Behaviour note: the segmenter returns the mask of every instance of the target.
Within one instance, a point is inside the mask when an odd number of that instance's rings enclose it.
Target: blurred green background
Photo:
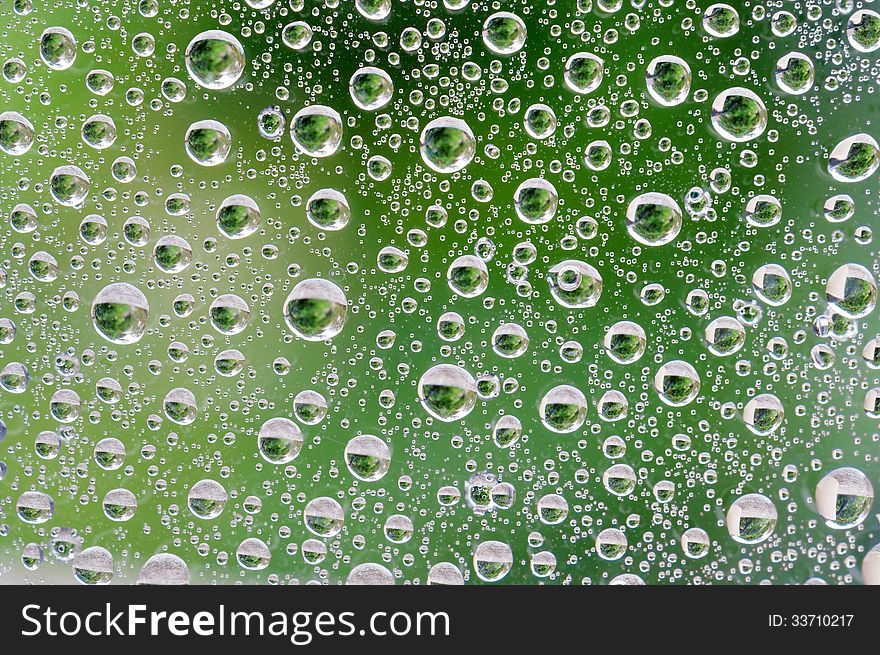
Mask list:
[[[877,420],[865,416],[861,401],[878,379],[861,359],[861,348],[878,330],[876,312],[858,322],[858,337],[835,340],[816,336],[812,321],[826,310],[825,281],[839,265],[854,261],[878,273],[876,245],[855,239],[858,228],[876,226],[876,178],[843,186],[826,174],[827,153],[844,137],[874,130],[878,61],[848,48],[843,13],[830,3],[736,3],[743,24],[735,37],[714,40],[699,26],[705,3],[651,1],[610,12],[581,2],[473,3],[455,12],[436,2],[395,1],[387,21],[367,22],[349,2],[276,2],[264,11],[226,0],[208,3],[165,0],[133,2],[0,2],[0,59],[21,58],[28,70],[21,82],[0,81],[0,111],[18,110],[34,124],[37,142],[23,157],[0,154],[0,316],[16,321],[17,338],[0,348],[0,363],[25,362],[32,380],[23,396],[0,392],[0,416],[9,429],[0,451],[8,470],[0,485],[0,582],[73,582],[70,566],[48,554],[51,528],[75,527],[85,546],[102,545],[114,555],[115,582],[132,582],[150,555],[168,551],[187,561],[192,583],[341,581],[360,562],[382,563],[402,582],[423,583],[432,564],[453,561],[472,584],[474,546],[491,538],[511,545],[515,563],[503,583],[601,583],[630,572],[651,583],[859,582],[861,557],[879,540],[876,514],[853,530],[826,528],[812,501],[817,482],[834,467],[854,466],[880,484]],[[732,189],[713,196],[714,219],[687,217],[677,241],[658,248],[638,247],[624,228],[625,206],[636,194],[657,190],[682,201],[691,187],[709,188],[709,172],[722,165],[732,172]],[[442,361],[517,382],[515,391],[484,400],[460,423],[434,422],[416,400],[416,385],[424,370]],[[735,314],[734,302],[754,299],[751,274],[766,262],[784,265],[794,281],[793,298],[782,307],[765,306],[736,357],[709,354],[702,335],[711,319]],[[283,320],[282,304],[297,280],[326,277],[344,289],[350,304],[345,330],[328,344],[294,339]],[[276,105],[287,117],[315,102],[336,108],[346,122],[340,152],[320,161],[296,153],[289,134],[270,142],[257,132],[257,114]],[[135,346],[106,343],[92,327],[88,309],[97,291],[117,280],[132,283],[150,299],[149,331]],[[220,28],[238,37],[247,55],[245,74],[233,88],[214,92],[196,86],[184,69],[184,50],[196,33]],[[302,426],[306,446],[289,468],[270,465],[257,454],[256,432],[269,417],[292,416],[292,398],[306,388],[324,394],[330,411],[319,426]],[[446,177],[426,169],[417,150],[425,123],[444,114],[465,118],[477,138],[477,157],[462,173]],[[722,141],[710,126],[711,100],[729,86],[746,86],[764,99],[770,118],[765,135],[745,145]],[[551,298],[545,277],[550,266],[573,257],[597,268],[605,285],[596,308],[563,309]],[[773,500],[780,517],[770,540],[744,547],[729,537],[723,516],[738,495],[759,492]],[[514,506],[479,515],[463,501],[450,508],[437,503],[437,490],[488,470],[516,488]],[[318,567],[305,563],[297,547],[310,537],[301,517],[307,501],[331,495],[346,509],[345,526]],[[646,97],[645,68],[654,57],[670,53],[687,60],[693,75],[690,97],[677,107],[661,107]],[[556,384],[574,384],[591,403],[583,431],[559,436],[540,425],[537,403]],[[488,290],[477,299],[455,297],[445,281],[447,266],[485,237],[495,245]],[[341,457],[347,440],[359,433],[380,435],[392,448],[392,469],[379,483],[356,482]],[[38,458],[32,444],[39,431],[57,429],[48,400],[58,388],[73,388],[84,403],[72,437],[52,461]],[[233,149],[224,165],[204,169],[184,154],[184,135],[191,122],[220,120],[232,133]],[[692,363],[702,379],[700,398],[678,410],[662,404],[651,386],[659,364],[675,358]],[[527,226],[513,213],[513,191],[530,176],[548,178],[560,193],[557,217],[547,225]],[[262,209],[261,231],[239,242],[222,237],[213,219],[220,201],[236,192],[251,195]],[[511,57],[492,56],[478,35],[484,19],[498,9],[515,12],[529,28],[525,49]],[[357,109],[346,82],[364,64],[382,67],[395,81],[394,102],[376,113]],[[616,365],[601,349],[605,330],[620,319],[638,322],[648,334],[648,352],[636,365]],[[346,194],[352,221],[340,232],[322,232],[307,222],[303,205],[313,191],[330,187]],[[604,489],[602,441],[619,434],[640,481],[632,495],[619,499]],[[604,57],[607,72],[597,92],[577,97],[562,82],[565,59],[582,49]],[[783,428],[767,438],[749,433],[739,413],[754,393],[774,393],[787,410]],[[812,57],[817,85],[803,97],[782,94],[772,77],[778,58],[796,50]],[[210,300],[223,292],[242,296],[253,312],[248,329],[232,338],[215,332],[206,317]],[[71,162],[89,175],[92,187],[83,208],[60,207],[48,193],[49,174]],[[66,26],[78,40],[78,58],[68,70],[51,72],[39,58],[39,36],[50,26]],[[197,520],[185,504],[189,486],[206,477],[223,483],[230,500],[218,519]],[[162,234],[181,235],[194,249],[193,265],[175,276],[156,269],[151,249]],[[35,527],[18,520],[14,502],[25,490],[47,491],[56,502],[53,520]],[[162,398],[173,387],[187,387],[196,395],[200,417],[185,428],[163,418]],[[492,331],[509,320],[527,329],[531,346],[518,360],[503,359],[491,350]],[[522,297],[505,275],[515,245],[527,239],[537,247],[538,259],[528,269],[532,293]],[[783,205],[783,220],[771,228],[753,229],[742,217],[754,193],[774,194]],[[113,147],[98,152],[81,141],[81,123],[95,112],[112,116],[119,133]],[[523,130],[524,108],[539,102],[552,106],[560,123],[553,138],[535,142]],[[100,510],[105,493],[120,486],[136,493],[139,509],[127,523],[113,523]],[[246,572],[235,563],[235,548],[245,537],[261,538],[273,552],[268,569]],[[121,439],[129,452],[123,469],[103,472],[93,461],[94,444],[106,436]],[[630,544],[624,559],[605,562],[594,551],[595,535],[607,527],[622,527]],[[490,428],[503,413],[521,418],[525,437],[508,451],[493,445]],[[535,502],[546,493],[561,493],[571,508],[565,522],[551,527],[538,520]],[[599,421],[595,402],[612,388],[627,395],[630,414],[621,422]],[[857,201],[855,217],[834,225],[821,216],[826,198],[846,191]],[[52,284],[30,278],[26,260],[41,249],[57,258],[61,274]],[[707,558],[687,559],[678,540],[691,526],[706,529],[713,543]],[[89,212],[105,216],[110,231],[104,244],[89,247],[78,237],[79,223]],[[611,143],[615,162],[601,173],[583,166],[584,147],[597,138]],[[302,19],[315,31],[309,48],[294,52],[280,41],[282,27]],[[216,375],[212,360],[226,347],[245,353],[246,369],[233,379]],[[394,276],[377,270],[376,253],[389,244],[409,253],[409,267]],[[462,340],[446,345],[435,332],[444,311],[460,312],[468,324]],[[416,533],[406,544],[390,544],[381,527],[393,513],[411,517]],[[150,221],[149,245],[133,248],[121,236],[122,223],[135,214]],[[38,229],[21,235],[5,219],[17,203],[30,203],[38,212]],[[94,383],[109,375],[127,391],[112,408],[95,399]],[[790,37],[773,36],[769,17],[784,5],[801,23]],[[531,553],[547,550],[558,560],[555,575],[540,580],[528,569]],[[89,92],[84,79],[95,68],[112,72],[116,84],[106,97]],[[109,168],[119,155],[134,159],[138,176],[127,185],[114,181]],[[36,571],[24,570],[20,552],[31,541],[44,545],[47,561]],[[385,182],[370,179],[365,163],[374,154],[389,158],[394,172]],[[683,305],[689,290],[709,293],[709,314],[695,317]],[[177,191],[192,197],[186,216],[167,216],[163,201]],[[186,320],[173,315],[171,302],[180,293],[192,293],[198,306]],[[172,75],[188,86],[182,103],[163,98],[161,82]],[[834,367],[818,371],[809,355],[818,342],[835,352]],[[414,54],[400,48],[400,33],[409,26],[421,31],[424,43]],[[639,292],[649,283],[662,284],[666,297],[654,307],[643,304]],[[131,40],[145,31],[156,40],[152,56],[135,56]],[[441,229],[427,226],[424,211],[439,202],[450,217]],[[79,360],[79,374],[66,380],[54,368],[63,353]],[[566,364],[558,350],[569,339],[584,346],[582,361]],[[15,313],[12,300],[24,291],[36,295],[35,314]],[[676,483],[674,500],[659,504],[651,491],[661,479]],[[785,337],[790,353],[778,363],[768,356],[767,341]],[[598,237],[584,240],[574,227],[586,215],[599,222]],[[605,127],[589,127],[586,113],[602,104],[611,112]],[[492,202],[477,202],[470,191],[477,179],[492,185]],[[175,340],[190,347],[185,363],[170,361],[167,348]],[[388,328],[397,334],[393,349],[378,349],[375,335]],[[670,444],[677,432],[691,436],[692,448],[678,453]],[[426,34],[430,19],[442,19],[446,34],[434,40]],[[250,516],[241,506],[251,494],[262,499],[262,511]],[[80,308],[67,312],[59,301],[69,291],[79,295]],[[465,61],[481,67],[476,82],[462,76]],[[638,119],[650,121],[650,137],[633,135]],[[286,376],[272,371],[279,355],[292,364]],[[388,410],[377,399],[386,388],[397,397]],[[637,116],[620,115],[625,100],[637,101]],[[739,411],[722,418],[721,404],[731,402]],[[789,464],[798,470],[793,482],[781,477]],[[528,544],[532,532],[541,533],[543,546]]]

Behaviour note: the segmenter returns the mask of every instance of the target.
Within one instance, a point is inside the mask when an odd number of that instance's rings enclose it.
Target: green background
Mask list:
[[[858,337],[838,341],[815,336],[811,322],[826,310],[825,281],[839,265],[854,261],[878,274],[876,245],[854,240],[857,226],[875,227],[877,179],[843,186],[826,174],[827,154],[843,137],[875,130],[877,58],[852,51],[844,35],[846,18],[830,3],[815,3],[821,17],[809,20],[806,2],[736,3],[743,26],[732,39],[712,39],[699,27],[704,3],[651,2],[610,12],[559,2],[479,3],[453,13],[438,3],[394,0],[390,19],[368,22],[349,3],[276,4],[262,12],[238,2],[160,2],[157,16],[146,18],[130,2],[38,2],[24,16],[7,0],[0,3],[0,59],[22,57],[29,71],[17,85],[0,79],[0,109],[20,111],[34,124],[38,140],[24,157],[0,156],[0,216],[22,201],[38,209],[39,227],[27,235],[0,224],[0,315],[15,320],[19,334],[0,350],[0,363],[25,362],[32,380],[24,396],[0,392],[0,413],[9,430],[0,451],[8,469],[0,485],[0,581],[73,582],[69,564],[47,560],[36,573],[23,569],[19,553],[29,541],[47,545],[51,527],[75,527],[86,546],[101,545],[114,555],[117,582],[132,582],[148,557],[168,550],[187,561],[193,583],[342,581],[356,563],[381,562],[402,582],[424,583],[430,565],[451,560],[473,584],[473,549],[490,538],[510,544],[516,560],[504,583],[604,583],[620,573],[635,573],[648,583],[801,583],[814,575],[830,583],[859,582],[861,556],[879,540],[876,514],[851,531],[826,528],[811,499],[818,481],[833,468],[854,465],[880,484],[877,422],[861,410],[865,391],[879,382],[861,359],[861,348],[879,329],[876,312],[859,322]],[[658,248],[638,247],[624,228],[625,205],[637,194],[657,190],[680,200],[719,166],[729,166],[734,186],[713,198],[716,220],[686,218],[678,240]],[[483,401],[459,423],[433,422],[416,400],[416,383],[423,372],[439,361],[517,381],[517,391]],[[712,319],[733,313],[736,300],[753,300],[751,273],[765,262],[782,264],[795,281],[792,299],[781,308],[766,307],[739,354],[722,359],[708,352],[702,334]],[[283,322],[282,303],[297,280],[326,277],[345,289],[350,305],[346,327],[330,344],[295,339]],[[260,137],[255,120],[261,109],[276,104],[287,117],[315,101],[335,108],[346,121],[342,147],[335,156],[315,161],[296,153],[288,133],[275,143]],[[101,339],[90,323],[89,308],[96,291],[117,280],[135,284],[151,302],[149,331],[137,345],[116,346]],[[235,87],[214,93],[197,87],[184,71],[183,52],[193,35],[216,27],[237,35],[249,62]],[[306,444],[289,471],[261,460],[255,434],[267,418],[292,415],[292,398],[309,387],[326,395],[330,413],[319,426],[303,426]],[[477,139],[477,157],[462,173],[444,177],[424,167],[417,136],[428,121],[445,114],[466,119]],[[764,99],[770,117],[767,133],[746,145],[722,141],[710,126],[711,100],[730,86],[746,86]],[[545,271],[566,258],[581,259],[599,270],[605,286],[596,308],[565,310],[550,297]],[[331,495],[345,507],[346,522],[321,565],[312,568],[291,547],[310,537],[301,516],[308,500]],[[728,535],[723,516],[736,496],[764,492],[780,512],[774,535],[759,546],[740,546]],[[478,515],[463,502],[443,509],[436,490],[489,470],[517,489],[513,508]],[[644,72],[650,59],[669,53],[686,59],[694,75],[690,97],[678,107],[660,107],[646,97]],[[591,401],[587,423],[578,434],[557,435],[542,427],[536,408],[540,398],[556,384],[573,384]],[[495,244],[488,290],[475,300],[455,297],[444,279],[449,264],[486,236]],[[47,411],[53,391],[69,386],[84,402],[75,435],[52,461],[34,454],[33,437],[58,427]],[[341,459],[346,442],[360,432],[380,436],[392,447],[392,470],[378,483],[357,483]],[[233,133],[233,151],[224,165],[204,169],[187,158],[182,137],[192,121],[218,119]],[[651,383],[662,361],[690,361],[703,381],[699,399],[679,410],[660,403]],[[548,225],[528,226],[513,213],[512,192],[530,176],[550,179],[560,194],[559,212]],[[222,237],[213,219],[220,200],[235,193],[249,194],[263,210],[262,230],[239,242]],[[529,28],[525,49],[510,57],[491,56],[478,34],[485,17],[500,9],[517,13]],[[377,112],[360,111],[350,99],[346,80],[363,64],[382,67],[395,81],[394,103]],[[648,334],[648,353],[635,365],[614,365],[600,346],[606,328],[619,320],[637,321]],[[640,482],[631,496],[617,499],[602,486],[604,438],[621,435]],[[306,221],[303,201],[326,186],[346,194],[353,218],[343,231],[322,233]],[[816,66],[816,87],[803,97],[785,95],[772,80],[777,59],[792,51],[808,53]],[[581,49],[605,58],[604,84],[589,96],[575,96],[562,83],[563,62]],[[739,411],[755,393],[774,393],[785,405],[786,421],[776,434],[761,438],[747,431]],[[206,317],[211,298],[224,292],[240,295],[253,311],[248,330],[231,338],[213,331]],[[56,165],[78,164],[92,180],[84,208],[61,208],[49,196],[47,180]],[[80,45],[73,68],[52,72],[39,60],[39,34],[48,26],[66,26]],[[169,389],[181,386],[196,394],[200,417],[190,426],[147,427]],[[216,520],[197,520],[185,506],[188,488],[203,477],[220,481],[231,497]],[[154,267],[152,247],[165,233],[185,237],[194,248],[193,266],[173,277]],[[537,246],[538,260],[528,267],[533,293],[521,298],[504,276],[515,245],[525,239]],[[55,500],[55,515],[47,525],[25,525],[15,515],[15,500],[30,489],[47,491]],[[518,322],[531,337],[527,354],[509,361],[492,352],[490,334],[504,321]],[[773,193],[784,205],[781,223],[758,231],[743,220],[746,201],[753,193]],[[112,116],[120,134],[111,149],[96,152],[80,139],[81,122],[96,112]],[[532,141],[521,127],[525,108],[538,101],[552,106],[560,122],[553,139]],[[101,498],[118,486],[134,491],[140,505],[133,519],[119,525],[102,516]],[[241,570],[233,557],[238,543],[254,535],[272,549],[272,563],[260,573]],[[125,468],[106,473],[92,461],[93,445],[106,436],[120,438],[128,451]],[[599,530],[622,526],[630,544],[624,559],[600,560],[593,545]],[[490,428],[501,414],[519,416],[526,435],[512,450],[493,445]],[[571,507],[566,522],[550,527],[537,519],[535,502],[546,493],[563,494]],[[615,424],[598,420],[595,401],[612,388],[629,399],[629,417]],[[460,312],[468,324],[464,337],[444,351],[434,325],[444,311]],[[27,274],[27,258],[43,249],[59,260],[60,274],[55,283],[39,283]],[[292,20],[306,20],[316,32],[310,47],[298,53],[281,44],[281,28]],[[855,217],[834,225],[821,217],[824,200],[844,191],[857,200]],[[108,240],[94,248],[78,239],[78,224],[87,213],[101,214],[109,224]],[[214,373],[213,358],[225,348],[239,348],[248,359],[243,374],[229,380]],[[407,544],[390,544],[381,531],[387,517],[400,512],[412,518],[417,532]],[[596,174],[583,165],[584,146],[605,138],[616,152],[612,166]],[[702,560],[685,559],[678,539],[691,526],[705,529],[713,542]],[[150,221],[150,244],[134,249],[120,236],[123,221],[134,214]],[[407,251],[410,266],[395,276],[377,270],[376,254],[388,244]],[[108,375],[130,390],[112,409],[95,399],[93,383]],[[784,5],[798,17],[798,31],[782,39],[771,34],[769,16]],[[558,562],[556,575],[541,581],[529,572],[530,553],[551,550]],[[84,76],[99,67],[116,77],[114,91],[102,98],[87,91]],[[121,154],[136,160],[137,178],[127,185],[113,181],[109,165]],[[64,352],[90,361],[69,381],[54,373],[54,360]],[[367,176],[366,160],[377,153],[393,162],[393,176],[379,183]],[[712,299],[707,316],[695,317],[683,305],[688,292],[699,287]],[[173,104],[161,96],[161,81],[171,75],[187,83],[186,100]],[[192,211],[169,218],[162,202],[175,191],[191,195]],[[820,341],[835,349],[834,367],[817,371],[808,353]],[[174,316],[170,303],[180,292],[195,295],[198,308],[187,320]],[[424,223],[425,210],[436,202],[448,209],[449,222],[439,230]],[[153,56],[135,57],[130,41],[142,31],[156,38]],[[410,25],[425,37],[418,53],[399,48],[400,32]],[[586,215],[599,221],[599,234],[592,241],[576,236],[575,222]],[[37,295],[35,314],[15,314],[12,299],[25,290]],[[564,363],[558,347],[573,338],[585,348],[580,363]],[[673,502],[656,503],[651,487],[666,478],[677,485]],[[611,110],[607,127],[589,128],[585,114],[599,103]],[[664,301],[648,308],[638,294],[650,282],[666,288]],[[785,360],[773,362],[765,345],[778,335],[791,347]],[[495,189],[491,203],[474,201],[470,185],[481,178]],[[188,361],[176,365],[165,352],[173,340],[190,346]],[[435,42],[423,35],[431,17],[443,19],[447,33]],[[381,350],[374,340],[384,328],[397,332],[394,348]],[[249,494],[262,498],[262,512],[250,517],[240,507]],[[71,290],[82,300],[78,311],[66,312],[58,301]],[[632,134],[637,118],[650,120],[651,136],[640,140]],[[672,450],[675,433],[692,436],[691,451]],[[476,83],[461,76],[467,60],[483,69]],[[285,377],[271,370],[278,355],[293,365]],[[620,103],[637,100],[638,117],[622,117]],[[377,403],[384,388],[397,394],[390,410]],[[125,98],[130,89],[141,89],[144,101],[133,107]],[[424,247],[407,241],[412,229],[425,232]],[[736,403],[736,417],[722,419],[720,406]],[[797,466],[796,482],[782,480],[785,465]],[[752,169],[740,163],[747,148],[758,157]],[[635,32],[624,27],[628,13],[641,19]],[[527,543],[534,530],[545,538],[541,549]],[[733,72],[738,57],[748,60],[748,74]],[[377,127],[376,114],[388,114],[390,127]],[[270,244],[279,250],[275,260],[260,254]],[[724,276],[712,273],[714,261],[725,262]]]

